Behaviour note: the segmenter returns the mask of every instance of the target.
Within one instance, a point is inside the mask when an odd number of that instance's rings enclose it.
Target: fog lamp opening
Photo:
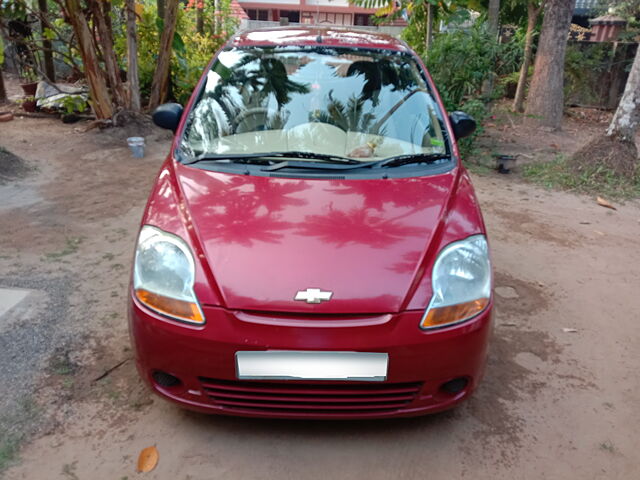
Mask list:
[[[182,385],[182,381],[177,377],[166,372],[160,371],[158,370],[153,372],[152,377],[155,383],[159,386],[165,388],[173,388]]]
[[[465,377],[459,377],[448,381],[444,383],[440,386],[440,391],[446,394],[451,395],[455,395],[463,391],[467,387],[469,383],[469,379]]]

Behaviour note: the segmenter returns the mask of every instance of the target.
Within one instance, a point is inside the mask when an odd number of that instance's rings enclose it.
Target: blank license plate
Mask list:
[[[282,379],[371,381],[385,381],[387,376],[388,360],[388,353],[346,352],[314,351],[238,351],[236,355],[236,370],[238,379]]]

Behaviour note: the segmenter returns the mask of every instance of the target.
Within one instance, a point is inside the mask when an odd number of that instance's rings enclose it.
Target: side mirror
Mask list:
[[[449,116],[450,122],[451,122],[454,133],[456,139],[461,139],[470,136],[475,130],[477,125],[473,117],[466,113],[461,111],[453,111]]]
[[[180,122],[183,112],[183,108],[180,104],[174,103],[166,103],[158,106],[152,115],[152,119],[155,124],[161,128],[168,129],[174,132],[176,131]]]

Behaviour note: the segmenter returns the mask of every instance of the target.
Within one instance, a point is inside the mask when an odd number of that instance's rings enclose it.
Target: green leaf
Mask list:
[[[43,31],[43,37],[48,40],[53,40],[56,38],[56,34],[55,33],[52,29],[48,28],[45,28]]]
[[[176,31],[173,38],[172,45],[173,50],[181,54],[181,55],[185,55],[186,54],[186,50],[184,41],[181,35]]]

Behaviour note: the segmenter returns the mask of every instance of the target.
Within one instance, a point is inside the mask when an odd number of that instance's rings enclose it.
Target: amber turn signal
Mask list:
[[[136,289],[135,293],[138,300],[153,310],[165,315],[185,321],[197,324],[204,324],[204,318],[199,307],[196,303],[176,299],[153,293],[143,289]]]
[[[430,308],[427,313],[423,318],[421,324],[422,329],[445,326],[448,324],[457,323],[473,317],[485,309],[489,302],[488,297],[453,305],[436,308]]]

